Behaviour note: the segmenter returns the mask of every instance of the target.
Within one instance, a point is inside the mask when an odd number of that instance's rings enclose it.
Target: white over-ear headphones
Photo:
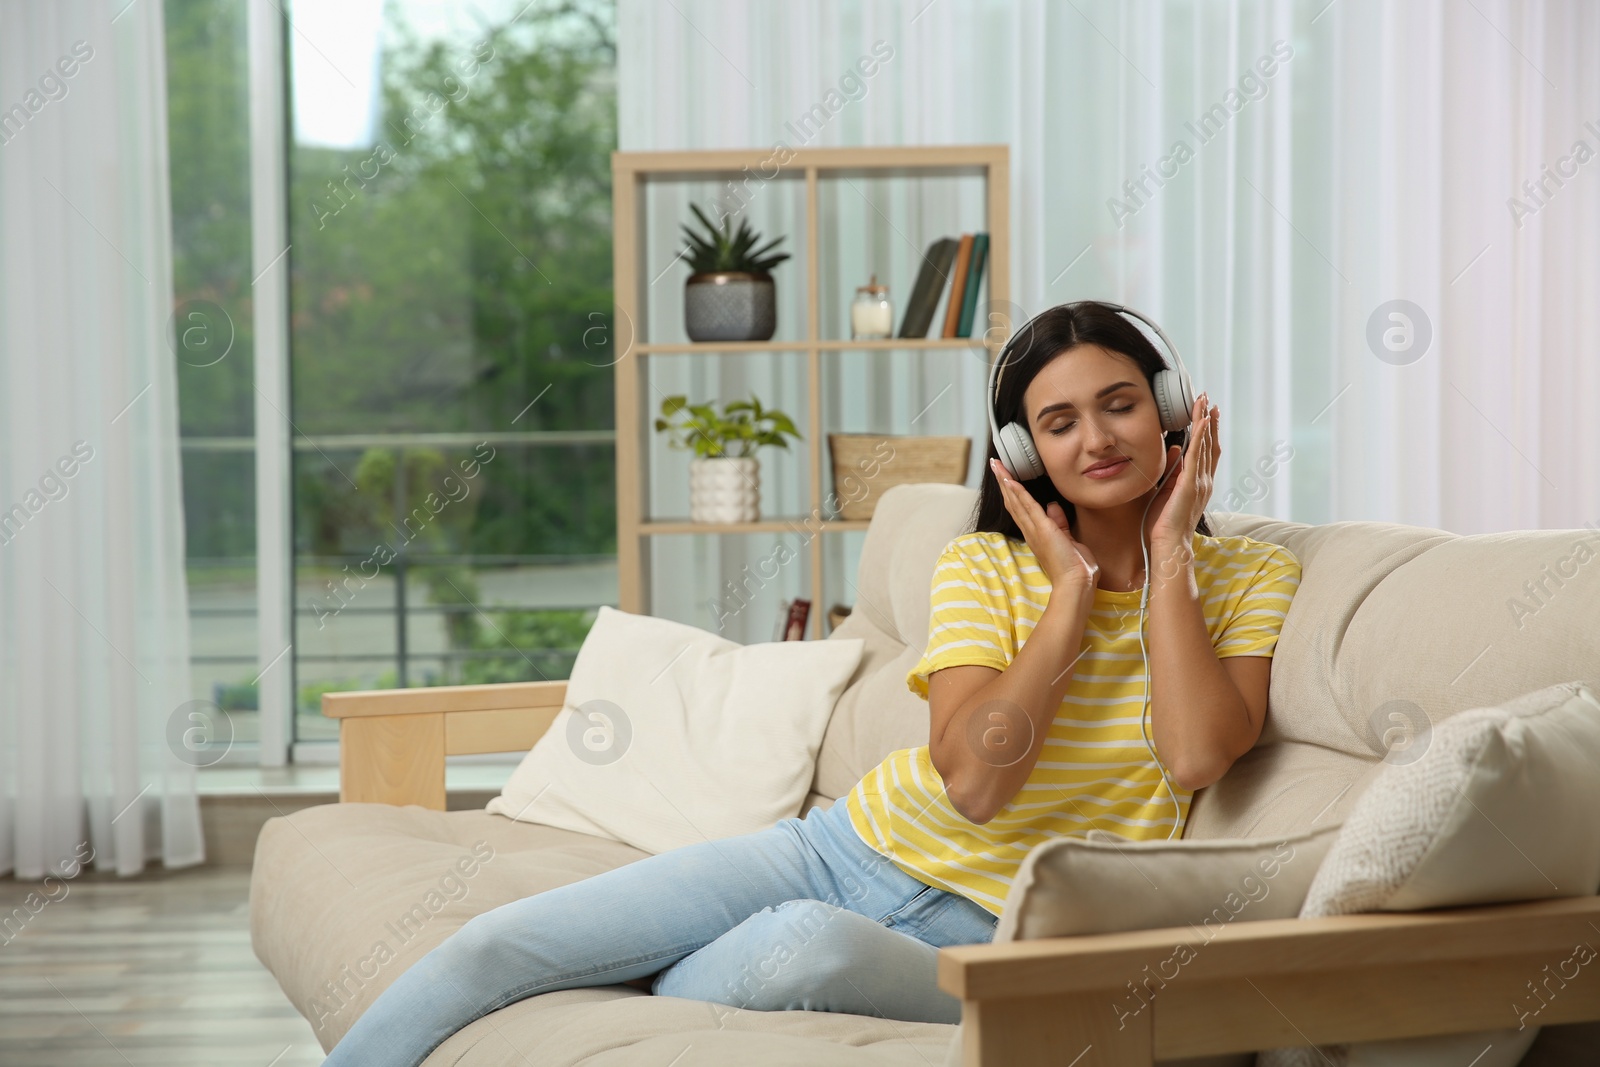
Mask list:
[[[1186,431],[1190,425],[1195,396],[1187,371],[1176,348],[1156,323],[1141,313],[1123,305],[1091,301],[1081,301],[1059,307],[1072,307],[1082,303],[1094,303],[1144,322],[1158,336],[1171,354],[1178,369],[1166,368],[1156,373],[1152,382],[1152,389],[1163,432]],[[1000,368],[1017,339],[1029,335],[1036,317],[1010,338],[991,366],[987,396],[988,415],[992,437],[999,460],[1018,481],[1028,481],[1042,476],[1045,472],[1030,432],[1024,423],[1011,421],[1003,428],[997,427],[994,411]]]
[[[1186,432],[1182,450],[1186,452],[1189,441],[1195,394],[1178,350],[1155,322],[1127,306],[1100,302],[1082,301],[1060,306],[1071,307],[1079,303],[1099,303],[1104,307],[1143,322],[1151,328],[1170,352],[1177,369],[1167,368],[1155,373],[1152,389],[1164,432]],[[1030,333],[1033,319],[1002,348],[991,368],[987,396],[988,414],[992,436],[999,459],[1018,481],[1028,481],[1046,474],[1030,432],[1023,423],[1012,420],[1003,428],[997,428],[995,416],[996,388],[1000,365],[1017,339]],[[1140,606],[1139,635],[1141,651],[1145,662],[1143,701],[1141,711],[1141,734],[1174,803],[1174,824],[1169,840],[1179,831],[1176,793],[1147,731],[1150,690],[1150,666],[1143,635],[1144,616],[1149,600],[1149,551],[1141,536],[1146,575]]]

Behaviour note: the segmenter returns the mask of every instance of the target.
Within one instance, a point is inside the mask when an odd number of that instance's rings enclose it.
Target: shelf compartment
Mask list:
[[[808,166],[827,172],[844,171],[866,175],[898,170],[918,173],[951,171],[962,174],[984,174],[986,168],[1007,160],[1008,150],[1005,144],[979,144],[971,145],[818,148],[791,150],[791,158],[780,162],[780,173],[801,178]],[[661,180],[668,175],[716,176],[726,173],[741,173],[747,168],[760,168],[774,157],[773,147],[744,149],[614,152],[612,159],[613,173],[641,174],[648,180]]]
[[[878,340],[824,340],[815,342],[815,347],[823,351],[865,350],[892,350],[949,349],[980,348],[986,345],[981,337],[967,338],[893,338]]]
[[[803,533],[807,531],[809,516],[793,516],[777,519],[767,519],[744,523],[699,523],[684,519],[647,520],[639,523],[638,532],[643,536],[704,533],[721,534],[774,532],[779,533]],[[867,529],[870,520],[824,520],[810,523],[810,527],[826,532],[863,531]]]
[[[853,340],[718,342],[692,343],[656,343],[635,345],[631,350],[635,355],[696,354],[746,354],[808,351],[815,349],[823,351],[957,349],[986,347],[982,338],[924,338],[892,338],[879,340]]]
[[[632,350],[637,355],[663,354],[746,354],[808,351],[813,345],[806,341],[748,341],[744,342],[696,342],[650,343],[635,345]]]

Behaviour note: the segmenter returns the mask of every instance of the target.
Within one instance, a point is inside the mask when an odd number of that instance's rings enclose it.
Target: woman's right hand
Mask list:
[[[1073,538],[1064,511],[1058,502],[1053,501],[1045,508],[1005,469],[998,459],[990,459],[991,468],[998,481],[1006,508],[1016,522],[1051,583],[1053,597],[1070,594],[1069,603],[1084,604],[1092,601],[1100,567],[1089,548]]]

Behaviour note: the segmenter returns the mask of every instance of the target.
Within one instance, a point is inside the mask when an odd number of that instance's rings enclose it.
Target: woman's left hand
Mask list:
[[[1220,453],[1218,434],[1219,409],[1210,406],[1207,394],[1201,393],[1190,416],[1192,429],[1187,451],[1182,451],[1178,445],[1169,446],[1168,467],[1175,463],[1179,466],[1165,482],[1150,506],[1145,531],[1149,540],[1153,562],[1158,553],[1187,555],[1198,523],[1213,492],[1213,478]]]

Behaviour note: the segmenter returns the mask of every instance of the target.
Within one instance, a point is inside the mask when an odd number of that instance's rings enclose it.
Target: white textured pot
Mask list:
[[[755,457],[699,457],[690,461],[690,517],[693,522],[724,523],[754,522],[759,520],[759,460]]]

